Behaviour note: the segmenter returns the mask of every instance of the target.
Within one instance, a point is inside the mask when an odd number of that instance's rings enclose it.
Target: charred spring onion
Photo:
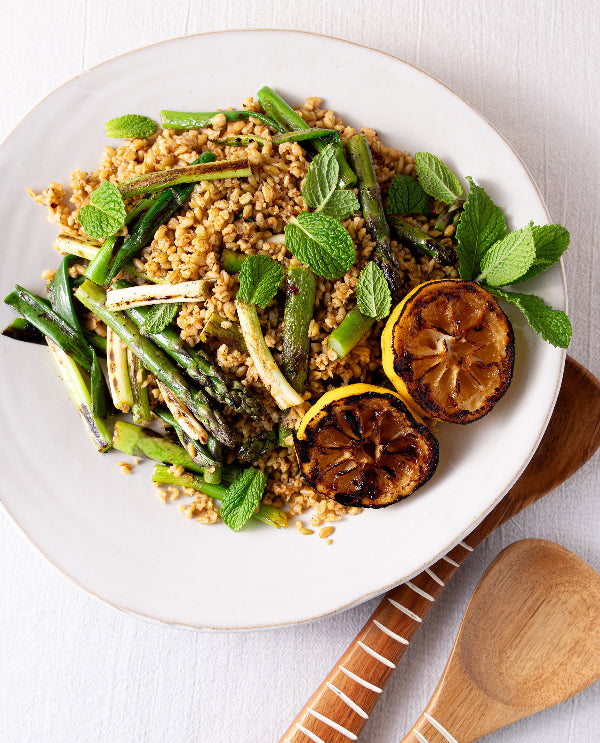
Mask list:
[[[303,402],[303,398],[288,382],[275,362],[271,353],[265,342],[257,312],[255,306],[236,300],[236,305],[242,333],[249,353],[259,376],[280,409],[297,406]]]
[[[166,110],[161,110],[161,120],[163,127],[177,130],[196,129],[200,129],[213,126],[213,119],[218,116],[223,116],[226,122],[232,122],[240,120],[247,120],[252,118],[262,122],[269,127],[279,132],[286,131],[275,121],[263,114],[247,110],[232,110],[205,112],[182,112]]]
[[[142,335],[133,321],[121,312],[109,312],[105,307],[106,293],[102,288],[86,280],[76,291],[75,296],[91,311],[116,333],[121,339],[140,359],[145,367],[159,380],[163,382],[180,401],[191,410],[202,425],[224,444],[233,448],[237,442],[237,437],[219,411],[213,410],[203,392],[192,388],[167,355],[157,346]]]
[[[106,306],[109,311],[124,310],[134,307],[151,305],[166,302],[195,302],[207,299],[210,294],[210,283],[204,280],[198,280],[172,284],[168,283],[156,285],[129,286],[121,288],[108,290],[106,298]]]

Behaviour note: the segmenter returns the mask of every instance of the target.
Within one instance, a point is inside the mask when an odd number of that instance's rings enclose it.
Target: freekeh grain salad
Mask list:
[[[45,272],[47,295],[38,296],[19,286],[5,299],[20,315],[3,334],[48,345],[98,451],[111,449],[156,461],[152,478],[163,501],[186,495],[182,513],[205,524],[221,520],[236,531],[251,517],[279,527],[308,510],[316,527],[369,507],[387,506],[411,494],[434,474],[439,456],[433,421],[469,423],[488,413],[511,384],[515,337],[498,299],[518,305],[535,331],[555,345],[567,347],[571,331],[568,318],[536,297],[505,288],[533,277],[557,261],[568,245],[568,232],[559,225],[527,226],[509,233],[501,210],[473,180],[465,200],[460,181],[437,156],[422,151],[413,157],[383,144],[373,129],[355,131],[313,97],[294,110],[267,86],[237,109],[202,113],[162,112],[162,129],[144,115],[127,115],[106,123],[106,135],[125,139],[120,148],[108,147],[96,171],[72,173],[68,189],[54,182],[41,194],[30,193],[60,228],[54,247],[64,256],[58,270]],[[300,533],[313,533],[297,521]]]

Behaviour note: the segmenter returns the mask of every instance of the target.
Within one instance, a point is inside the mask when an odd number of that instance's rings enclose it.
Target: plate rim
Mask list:
[[[179,623],[121,606],[97,593],[76,579],[49,557],[11,512],[5,503],[0,490],[0,507],[27,540],[52,567],[73,584],[97,600],[124,614],[133,616],[141,620],[169,628],[192,631],[237,632],[264,630],[299,625],[339,613],[385,593],[423,571],[446,554],[474,529],[501,500],[519,478],[535,453],[545,432],[553,412],[562,382],[567,351],[561,348],[560,368],[550,406],[538,437],[518,472],[505,490],[501,492],[483,513],[472,520],[468,527],[430,560],[425,563],[416,571],[399,582],[392,582],[383,587],[368,591],[360,596],[330,609],[298,619],[278,622],[215,627],[208,624]],[[93,70],[120,59],[148,49],[187,39],[199,39],[207,36],[241,34],[249,35],[260,33],[315,37],[363,49],[384,56],[429,78],[463,103],[504,142],[523,169],[549,222],[551,218],[541,192],[528,167],[507,138],[471,103],[434,75],[407,61],[388,52],[363,44],[327,34],[301,30],[261,27],[255,28],[215,30],[172,37],[137,47],[110,57],[65,80],[46,94],[24,115],[16,123],[0,143],[0,149],[4,147],[19,128],[45,101],[63,88],[84,77]],[[568,308],[568,293],[563,258],[559,262],[565,312]]]

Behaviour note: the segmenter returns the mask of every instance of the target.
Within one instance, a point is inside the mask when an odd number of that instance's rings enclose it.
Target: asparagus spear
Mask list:
[[[367,316],[362,314],[357,306],[347,313],[342,322],[329,336],[327,340],[328,346],[336,353],[339,358],[344,358],[362,339],[368,332],[371,327],[375,322],[375,318]]]
[[[236,350],[244,353],[248,352],[244,338],[239,328],[216,313],[213,312],[209,317],[204,326],[199,336],[200,341],[217,350],[223,344],[233,351]],[[229,325],[226,327],[222,326],[225,324]]]
[[[244,262],[248,257],[246,254],[233,251],[227,248],[223,248],[221,255],[221,265],[224,270],[231,274],[235,274],[239,272]]]
[[[358,177],[359,197],[367,228],[376,243],[373,257],[375,261],[383,271],[391,291],[393,304],[401,299],[402,283],[398,260],[391,247],[389,229],[382,204],[381,192],[376,177],[370,147],[365,135],[355,135],[348,140],[347,145],[348,158]]]
[[[219,484],[221,481],[223,475],[222,458],[222,445],[214,437],[210,437],[207,443],[207,448],[209,452],[220,464],[217,466],[206,468],[204,472],[204,479],[206,483]]]
[[[176,476],[169,472],[169,468],[161,465],[155,465],[152,480],[157,483],[191,488],[207,495],[217,500],[222,500],[227,490],[226,486],[218,484],[210,484],[188,472],[180,476]],[[286,513],[272,506],[261,504],[258,511],[251,516],[253,518],[276,527],[276,528],[287,527],[288,520]]]
[[[258,91],[258,99],[263,109],[272,118],[286,131],[292,131],[305,130],[311,128],[304,121],[277,93],[267,86]],[[357,178],[344,156],[343,145],[339,141],[336,147],[336,155],[340,168],[340,188],[350,188],[356,184]],[[319,153],[328,143],[321,139],[316,139],[313,144]]]
[[[167,407],[157,406],[153,412],[164,424],[173,428],[181,444],[194,462],[202,469],[216,467],[220,465],[220,460],[217,460],[201,442],[193,439],[180,427],[171,411]]]
[[[405,221],[398,215],[387,215],[390,225],[401,241],[408,246],[428,255],[434,258],[440,265],[447,266],[452,266],[457,262],[458,257],[454,248],[450,245],[444,245],[438,240],[426,234],[419,228]]]
[[[205,112],[182,112],[163,110],[161,112],[161,119],[163,127],[178,130],[195,129],[199,129],[212,126],[212,119],[219,115],[223,115],[228,122],[231,122],[253,118],[260,121],[276,131],[281,132],[285,131],[277,122],[260,113],[246,110],[232,110]]]
[[[129,349],[127,349],[127,359],[133,397],[133,402],[131,410],[134,423],[140,424],[149,423],[152,417],[149,398],[148,387],[145,383],[146,377],[146,372],[142,363],[138,357]]]
[[[262,455],[274,449],[278,446],[278,430],[274,429],[257,436],[252,439],[245,442],[241,445],[238,451],[238,458],[242,461],[251,463],[255,461]]]
[[[126,310],[126,315],[132,320],[143,335],[152,340],[175,360],[179,365],[185,369],[190,377],[200,384],[205,391],[217,400],[228,405],[238,412],[243,412],[251,416],[256,417],[260,415],[261,411],[258,401],[254,399],[250,392],[238,381],[225,375],[209,358],[204,352],[198,349],[194,349],[181,339],[174,327],[168,326],[159,333],[150,333],[145,330],[144,319],[149,311],[147,307],[140,306]],[[121,280],[115,283],[116,288],[126,287],[127,282]]]
[[[314,273],[309,269],[303,266],[290,266],[287,273],[286,292],[286,300],[284,312],[283,357],[283,371],[286,378],[297,392],[302,393],[306,387],[310,346],[310,340],[308,332],[313,313],[316,289],[316,278]]]
[[[5,302],[13,307],[32,325],[45,335],[53,340],[65,353],[71,357],[87,371],[91,370],[92,360],[92,351],[87,342],[83,341],[78,333],[59,315],[53,310],[47,301],[32,294],[17,284],[15,290],[5,298]]]
[[[442,232],[452,223],[452,224],[456,225],[460,219],[464,206],[464,200],[458,199],[450,205],[443,213],[439,215],[435,223],[434,228]]]
[[[144,366],[170,389],[175,396],[194,413],[203,426],[225,445],[233,448],[237,442],[237,437],[219,412],[212,409],[204,393],[191,387],[168,356],[158,347],[142,335],[133,321],[123,313],[118,312],[112,313],[105,308],[106,294],[103,289],[89,281],[85,281],[77,290],[75,296],[114,331],[121,339],[141,360]]]
[[[196,463],[182,446],[158,434],[151,429],[141,427],[123,420],[117,420],[115,423],[113,439],[113,447],[119,451],[132,456],[145,457],[165,464],[181,466],[189,470],[203,474],[204,468]]]
[[[103,284],[108,283],[145,247],[151,242],[157,229],[168,221],[175,212],[182,206],[193,191],[194,184],[185,184],[167,188],[159,194],[157,198],[134,226],[118,252],[113,259],[103,281],[98,282]],[[193,161],[192,165],[214,161],[216,157],[213,153],[207,152]]]

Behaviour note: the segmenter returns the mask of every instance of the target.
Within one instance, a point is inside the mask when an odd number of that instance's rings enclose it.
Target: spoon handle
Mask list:
[[[357,739],[394,670],[424,618],[450,578],[486,533],[478,540],[473,532],[468,543],[463,540],[433,565],[412,579],[387,592],[375,611],[283,736],[280,743],[337,743]]]
[[[472,533],[429,568],[411,580],[387,592],[373,614],[297,716],[281,739],[280,743],[345,743],[358,737],[409,643],[446,583],[474,548],[501,525],[563,482],[591,457],[600,444],[600,383],[581,365],[567,355],[562,386],[550,423],[534,457],[513,487]]]

